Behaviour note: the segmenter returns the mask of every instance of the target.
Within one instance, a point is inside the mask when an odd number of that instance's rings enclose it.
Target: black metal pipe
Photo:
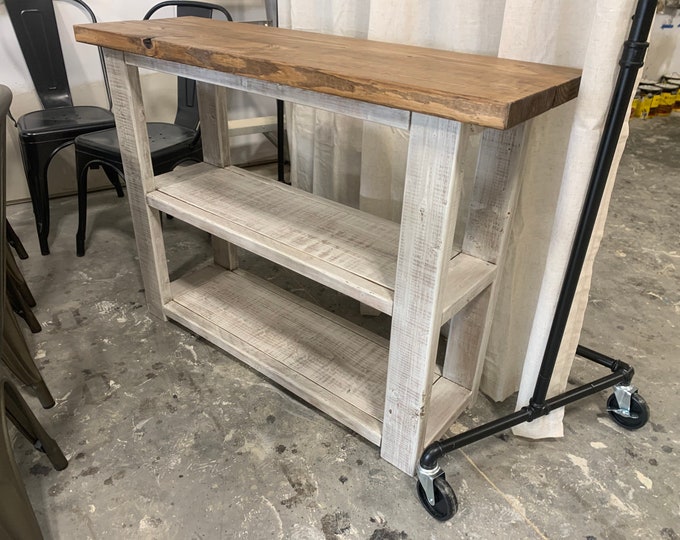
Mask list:
[[[578,345],[576,352],[577,355],[598,364],[611,369],[614,371],[618,368],[621,362],[601,353],[581,345]]]
[[[524,422],[530,422],[537,418],[547,415],[552,411],[611,387],[616,384],[630,380],[634,368],[620,361],[619,366],[615,372],[606,376],[553,397],[539,405],[533,403],[511,414],[442,441],[437,441],[427,446],[420,459],[420,465],[423,469],[430,470],[436,467],[437,460],[445,454],[506,430]]]
[[[565,406],[569,404],[609,388],[619,383],[628,381],[632,374],[632,367],[624,364],[617,371],[613,373],[589,383],[548,399],[545,404],[548,410],[551,411]]]
[[[623,123],[629,114],[629,106],[639,68],[643,65],[644,57],[648,44],[646,40],[650,31],[656,7],[656,0],[639,0],[636,9],[628,39],[624,44],[622,55],[619,63],[621,67],[606,120],[605,127],[598,149],[585,200],[562,286],[532,399],[535,404],[541,404],[545,401],[571,307],[590,241]]]
[[[524,407],[514,413],[469,430],[463,433],[442,441],[436,441],[428,446],[423,453],[420,459],[420,464],[423,469],[433,469],[436,465],[437,460],[444,455],[451,452],[456,449],[463,447],[513,427],[529,420],[531,414],[528,407]]]

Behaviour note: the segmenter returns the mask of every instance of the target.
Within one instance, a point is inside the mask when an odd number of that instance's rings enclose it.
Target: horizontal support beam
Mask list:
[[[410,126],[410,112],[383,106],[315,92],[260,80],[178,63],[134,54],[125,53],[125,61],[130,65],[171,74],[226,87],[312,107],[404,130],[408,130]]]

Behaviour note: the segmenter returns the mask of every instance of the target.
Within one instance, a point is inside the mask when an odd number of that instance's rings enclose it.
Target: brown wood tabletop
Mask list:
[[[500,129],[506,129],[577,97],[581,71],[577,69],[337,36],[193,17],[76,25],[75,32],[77,41],[117,50],[248,77],[318,92]]]

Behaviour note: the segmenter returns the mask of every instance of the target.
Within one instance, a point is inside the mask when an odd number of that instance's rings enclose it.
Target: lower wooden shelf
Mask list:
[[[173,299],[163,307],[167,316],[207,339],[379,446],[381,438],[389,342],[378,336],[241,270],[228,271],[214,265],[210,265],[172,282]],[[427,431],[428,442],[440,434],[468,403],[470,396],[469,391],[437,375],[433,385],[431,422]]]

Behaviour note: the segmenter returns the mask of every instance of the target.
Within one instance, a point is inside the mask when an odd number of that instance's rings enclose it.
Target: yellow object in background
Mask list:
[[[670,116],[673,110],[677,98],[678,86],[670,83],[659,83],[658,86],[661,90],[660,99],[658,110],[658,116]]]
[[[646,119],[655,116],[658,109],[658,105],[660,97],[660,89],[654,85],[641,85],[637,88],[641,94],[641,99],[635,114],[635,117]],[[655,105],[655,99],[656,101],[656,108]]]

